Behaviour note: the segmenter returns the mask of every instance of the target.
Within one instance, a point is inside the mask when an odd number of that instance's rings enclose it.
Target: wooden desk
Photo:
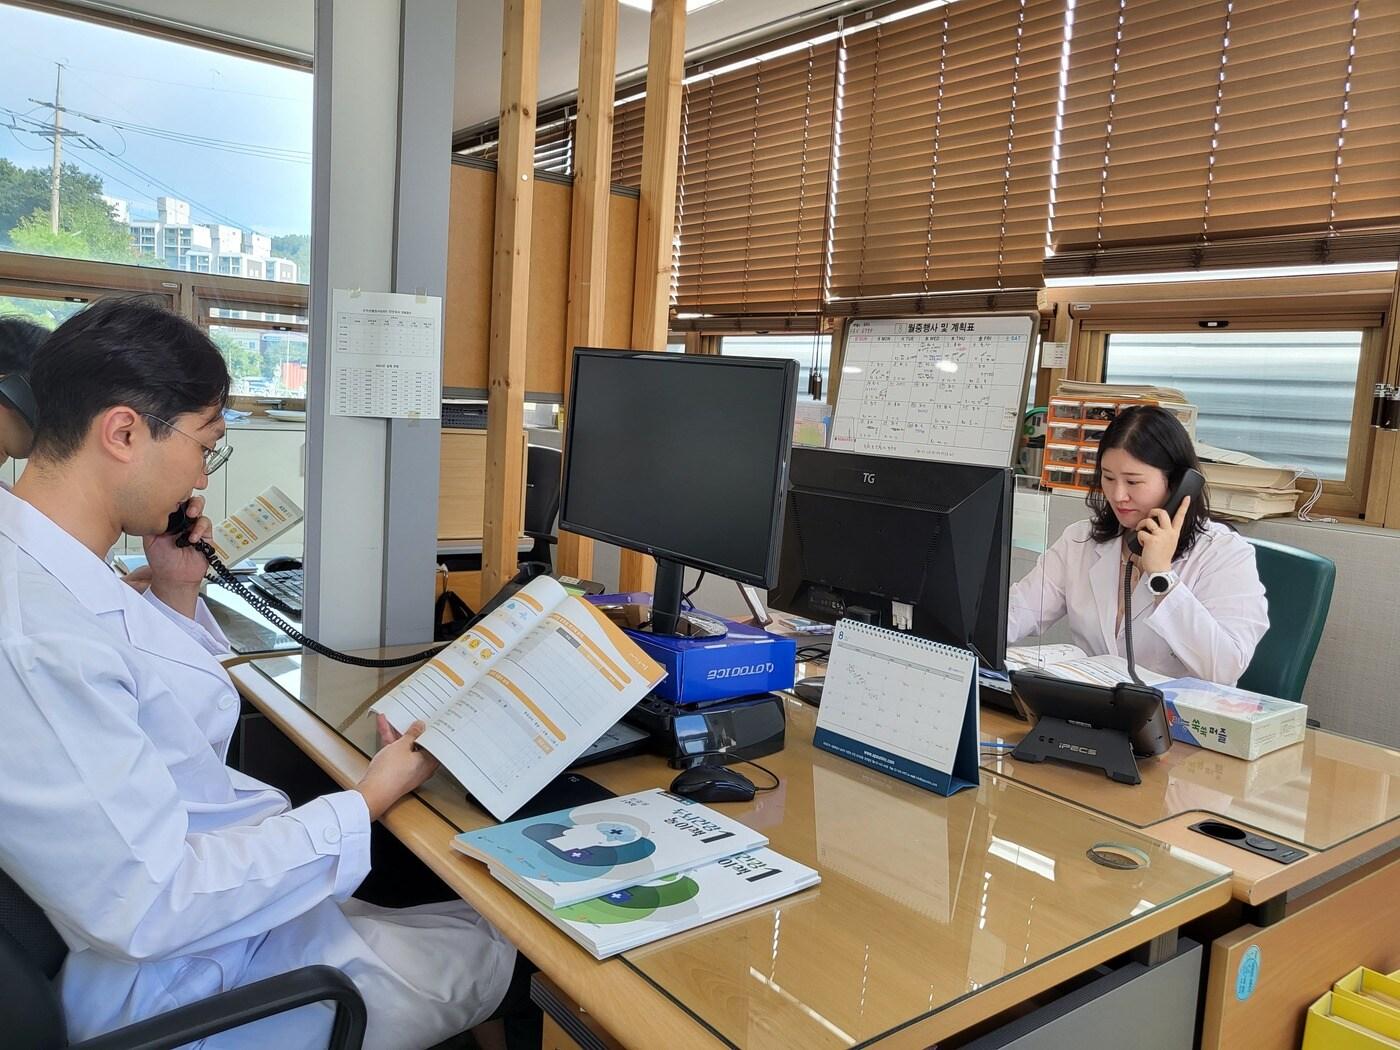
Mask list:
[[[1178,743],[1157,759],[1139,760],[1142,785],[1120,785],[1091,770],[1051,761],[1037,764],[1015,761],[1008,752],[983,755],[984,769],[1144,832],[1159,841],[1186,849],[1233,869],[1233,893],[1238,900],[1276,912],[1286,892],[1381,847],[1400,849],[1400,751],[1334,734],[1309,730],[1304,742],[1249,762],[1215,752]],[[1194,831],[1189,826],[1209,816],[1294,844],[1310,855],[1286,866]],[[1018,742],[1028,725],[1005,712],[984,708],[980,716],[983,741],[1003,743]]]
[[[1334,734],[1309,730],[1304,742],[1249,762],[1177,742],[1164,756],[1139,762],[1142,785],[1115,784],[1094,771],[1054,762],[1023,763],[1002,752],[983,756],[984,769],[1075,806],[1116,820],[1164,843],[1187,849],[1233,869],[1233,897],[1252,906],[1247,923],[1218,938],[1210,945],[1201,1044],[1204,1050],[1293,1050],[1300,1044],[1305,1009],[1339,977],[1361,963],[1386,972],[1400,966],[1400,751]],[[1189,829],[1206,815],[1292,843],[1309,854],[1286,866]],[[982,709],[982,739],[994,742],[1019,742],[1027,724],[1003,712]],[[1239,974],[1251,955],[1262,967],[1256,993],[1240,995]],[[1308,882],[1329,877],[1333,880],[1290,901],[1286,894]],[[1368,853],[1377,855],[1361,869],[1338,876],[1338,872]]]
[[[1005,779],[988,777],[980,787],[945,800],[811,748],[814,711],[795,700],[789,703],[788,747],[763,762],[783,779],[781,789],[726,811],[766,833],[776,850],[822,870],[823,883],[813,890],[598,964],[493,879],[484,867],[450,850],[451,833],[491,822],[442,774],[385,816],[389,829],[529,955],[564,992],[628,1047],[844,1047],[869,1041],[884,1047],[925,1047],[986,1021],[1126,951],[1172,935],[1179,926],[1229,903],[1228,871]],[[269,657],[233,668],[239,690],[342,785],[359,779],[374,743],[368,704],[403,672],[365,670],[307,657]],[[587,774],[619,793],[668,784],[674,774],[657,758],[635,758],[590,768]],[[1142,871],[1104,869],[1087,858],[1087,848],[1103,841],[1132,846],[1150,858]]]

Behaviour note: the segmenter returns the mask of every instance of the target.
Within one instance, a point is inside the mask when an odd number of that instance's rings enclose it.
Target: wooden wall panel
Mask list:
[[[448,268],[444,308],[445,346],[443,381],[446,387],[486,390],[490,316],[491,253],[494,234],[495,173],[455,163],[452,168]],[[568,186],[540,181],[535,186],[535,214],[531,242],[529,344],[527,354],[527,391],[561,393],[566,316],[571,196]],[[638,201],[633,196],[613,193],[609,199],[609,225],[603,345],[625,349],[629,345]]]
[[[636,231],[639,201],[633,196],[614,194],[609,198],[607,255],[606,296],[604,315],[604,347],[624,349],[630,346],[631,318],[635,263]]]
[[[486,389],[490,320],[490,295],[494,230],[495,173],[454,163],[452,167],[449,217],[448,266],[444,307],[445,344],[443,374],[444,387]]]
[[[526,392],[562,393],[563,360],[567,315],[569,244],[572,204],[571,186],[536,180],[530,259]]]

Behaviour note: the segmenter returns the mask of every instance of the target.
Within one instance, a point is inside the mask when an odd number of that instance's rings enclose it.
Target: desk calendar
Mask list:
[[[835,628],[813,745],[945,796],[978,783],[977,657],[971,652],[852,620],[841,620]]]

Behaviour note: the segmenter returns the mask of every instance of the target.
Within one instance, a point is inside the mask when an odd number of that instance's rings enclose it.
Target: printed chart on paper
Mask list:
[[[330,405],[331,415],[403,418],[439,418],[441,402],[441,298],[398,293],[368,292],[334,289]]]
[[[1025,386],[1035,321],[1029,314],[929,319],[865,320],[850,323],[829,448],[862,453],[1003,467],[1011,466],[1025,403]]]

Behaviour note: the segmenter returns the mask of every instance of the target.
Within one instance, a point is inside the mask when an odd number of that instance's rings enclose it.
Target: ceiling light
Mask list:
[[[720,0],[686,0],[686,9],[687,13],[693,12],[711,6]],[[650,12],[652,5],[650,0],[620,0],[621,4],[638,10]]]

